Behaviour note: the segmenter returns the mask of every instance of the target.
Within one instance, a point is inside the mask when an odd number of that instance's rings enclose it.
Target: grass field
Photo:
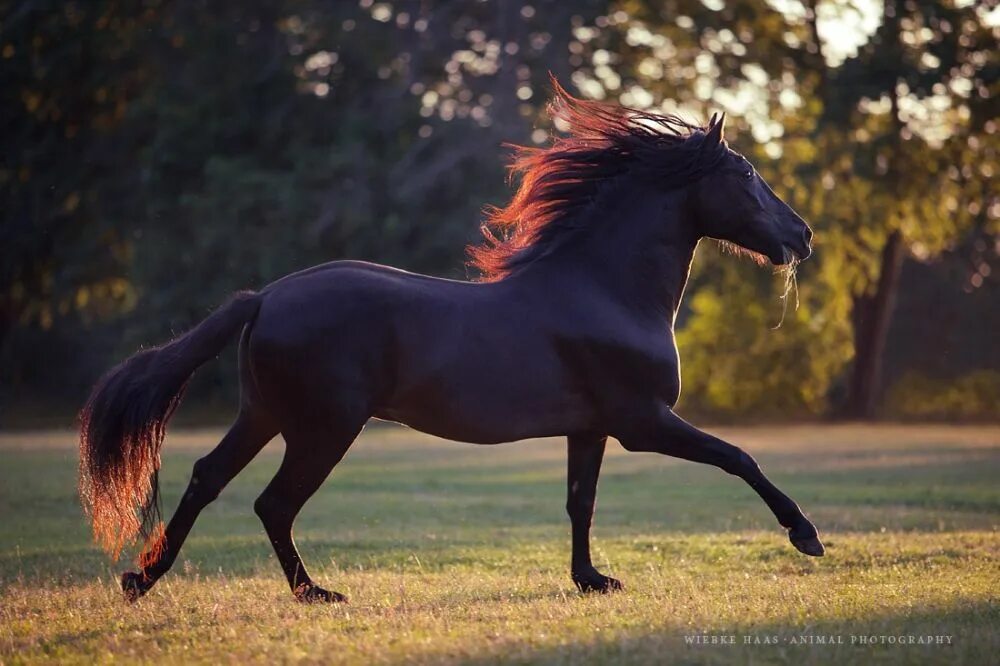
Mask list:
[[[599,493],[594,545],[597,566],[624,580],[625,593],[582,597],[568,580],[569,528],[564,511],[564,443],[551,439],[488,448],[449,443],[392,427],[369,428],[301,516],[295,534],[318,582],[349,595],[350,605],[308,606],[293,602],[251,506],[280,461],[281,443],[272,444],[203,514],[172,573],[134,607],[123,604],[116,582],[120,569],[93,547],[75,495],[76,456],[73,432],[0,435],[0,662],[189,661],[450,662],[916,663],[985,664],[1000,662],[1000,427],[800,426],[713,430],[752,451],[776,483],[798,501],[819,526],[829,550],[825,559],[810,559],[794,551],[762,503],[743,483],[716,470],[646,454],[629,454],[610,443]],[[168,436],[163,464],[165,507],[171,511],[186,483],[192,463],[220,438],[217,431],[181,431]],[[736,645],[693,644],[695,635],[713,635]],[[918,644],[926,636],[949,636],[950,644]]]

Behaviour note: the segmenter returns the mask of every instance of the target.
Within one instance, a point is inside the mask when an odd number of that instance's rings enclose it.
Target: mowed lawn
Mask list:
[[[313,606],[294,603],[251,506],[280,462],[281,441],[271,444],[201,516],[173,572],[135,606],[124,605],[116,582],[120,569],[93,546],[75,494],[76,452],[73,432],[0,435],[0,663],[132,660],[155,662],[429,662],[832,663],[903,663],[996,664],[1000,659],[1000,427],[807,426],[711,429],[755,454],[771,477],[817,522],[829,550],[825,559],[811,559],[794,551],[763,504],[741,481],[714,469],[647,454],[628,454],[611,441],[601,480],[594,537],[595,562],[626,583],[623,594],[578,595],[569,580],[569,525],[565,513],[565,443],[556,439],[490,447],[462,446],[391,426],[369,428],[298,519],[296,538],[319,583],[349,595],[350,605]],[[220,431],[172,431],[165,446],[162,475],[166,511],[172,512],[195,460],[217,443]]]

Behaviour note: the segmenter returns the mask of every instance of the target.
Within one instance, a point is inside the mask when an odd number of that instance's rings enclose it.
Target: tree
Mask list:
[[[139,11],[113,14],[110,3],[68,3],[44,9],[27,2],[6,4],[0,31],[0,119],[3,141],[0,192],[0,369],[8,386],[15,386],[40,373],[34,362],[14,346],[53,343],[54,328],[66,322],[83,325],[129,307],[135,302],[135,289],[124,273],[133,256],[129,231],[114,222],[120,218],[119,194],[134,188],[138,174],[134,169],[116,173],[116,156],[133,152],[138,136],[128,127],[127,118],[149,74],[131,52],[153,17]]]
[[[549,70],[588,96],[703,115],[722,108],[732,112],[730,141],[759,165],[769,182],[818,228],[818,257],[802,265],[798,311],[790,293],[782,328],[770,330],[782,318],[784,281],[702,251],[689,288],[689,306],[680,316],[688,405],[714,413],[822,411],[838,401],[870,408],[878,402],[878,371],[902,258],[931,258],[947,248],[969,252],[969,289],[989,280],[1000,204],[990,180],[997,171],[997,17],[972,4],[765,1],[621,0],[479,2],[252,0],[237,4],[93,1],[0,3],[0,90],[4,148],[0,157],[0,399],[32,388],[47,400],[58,390],[75,403],[98,372],[139,345],[155,343],[193,323],[235,289],[260,286],[290,271],[334,258],[364,258],[454,277],[465,277],[463,246],[476,239],[482,204],[504,202],[502,143],[543,143],[553,129],[543,112]],[[226,394],[223,374],[200,372],[201,396]],[[754,348],[757,363],[726,353],[733,348]],[[862,29],[846,29],[851,17],[863,15]],[[854,353],[855,380],[844,373]]]
[[[565,71],[571,19],[591,20],[606,3],[483,3],[476,0],[332,3],[321,0],[252,1],[220,7],[209,3],[96,2],[0,3],[0,75],[4,146],[0,176],[0,365],[3,399],[33,388],[47,400],[57,387],[73,402],[112,360],[190,326],[235,289],[260,286],[289,272],[331,259],[360,258],[464,278],[464,245],[477,239],[482,205],[505,197],[502,142],[530,142],[547,67]],[[225,393],[221,374],[200,372],[201,395]]]
[[[868,418],[875,414],[881,400],[884,353],[904,256],[911,251],[925,258],[953,245],[976,230],[1000,222],[1000,195],[969,189],[967,164],[978,164],[983,188],[998,166],[995,100],[1000,63],[996,31],[986,24],[986,12],[971,5],[960,7],[934,2],[884,0],[882,25],[862,51],[833,73],[826,88],[824,125],[836,132],[871,127],[865,175],[888,183],[879,216],[863,218],[869,227],[881,230],[881,248],[871,247],[876,267],[853,292],[853,317],[855,354],[845,411],[850,416]],[[880,123],[865,122],[878,113],[876,101],[888,106],[888,118]]]
[[[576,77],[581,89],[597,97],[609,96],[632,105],[692,109],[726,108],[743,119],[738,146],[756,158],[775,188],[816,225],[820,244],[817,259],[804,266],[803,303],[816,302],[808,311],[829,349],[807,351],[805,355],[826,354],[833,363],[846,363],[840,332],[849,326],[855,359],[843,400],[847,414],[870,417],[879,403],[882,360],[901,263],[908,254],[923,259],[961,243],[971,233],[994,233],[1000,213],[997,195],[983,189],[990,174],[997,171],[996,124],[997,49],[995,23],[980,6],[887,1],[876,17],[879,27],[869,39],[862,29],[846,30],[844,16],[860,16],[879,7],[859,2],[808,2],[802,5],[749,0],[729,3],[673,2],[619,2],[605,18],[578,34],[587,56]],[[688,344],[700,344],[692,332],[725,326],[726,305],[692,313]],[[727,281],[717,295],[727,305],[746,298],[744,290]],[[760,344],[761,332],[740,331],[746,345]],[[828,36],[860,42],[858,52]],[[712,326],[699,326],[698,319],[713,315]],[[762,296],[782,287],[774,284],[761,288]],[[839,372],[823,373],[833,387]]]

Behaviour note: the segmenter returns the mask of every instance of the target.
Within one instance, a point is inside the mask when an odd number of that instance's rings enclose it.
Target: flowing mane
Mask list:
[[[712,169],[726,151],[724,144],[711,151],[700,150],[707,128],[694,125],[674,115],[662,115],[621,106],[574,98],[553,79],[553,98],[548,107],[549,116],[569,124],[568,136],[554,138],[550,146],[539,148],[513,145],[514,155],[508,171],[511,180],[520,175],[520,184],[507,207],[487,209],[487,219],[481,228],[484,238],[482,244],[468,247],[470,265],[478,270],[482,281],[498,281],[518,268],[550,252],[582,225],[579,212],[595,201],[602,184],[625,173],[643,174],[654,178],[665,187],[683,186]]]

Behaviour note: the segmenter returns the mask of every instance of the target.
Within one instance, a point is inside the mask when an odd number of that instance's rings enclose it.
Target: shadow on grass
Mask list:
[[[958,600],[955,605],[942,608],[922,608],[900,613],[889,613],[851,620],[823,619],[805,624],[778,622],[696,628],[684,626],[682,617],[669,613],[674,618],[655,628],[602,635],[598,628],[591,640],[541,647],[519,639],[504,641],[491,646],[485,655],[462,655],[463,664],[518,663],[576,663],[795,664],[899,663],[995,664],[1000,641],[995,628],[1000,621],[1000,608],[995,602]],[[443,661],[455,655],[443,653],[420,655],[430,662]],[[734,644],[711,644],[711,636],[733,640]],[[696,644],[698,635],[708,644]],[[921,638],[930,644],[919,644]]]

